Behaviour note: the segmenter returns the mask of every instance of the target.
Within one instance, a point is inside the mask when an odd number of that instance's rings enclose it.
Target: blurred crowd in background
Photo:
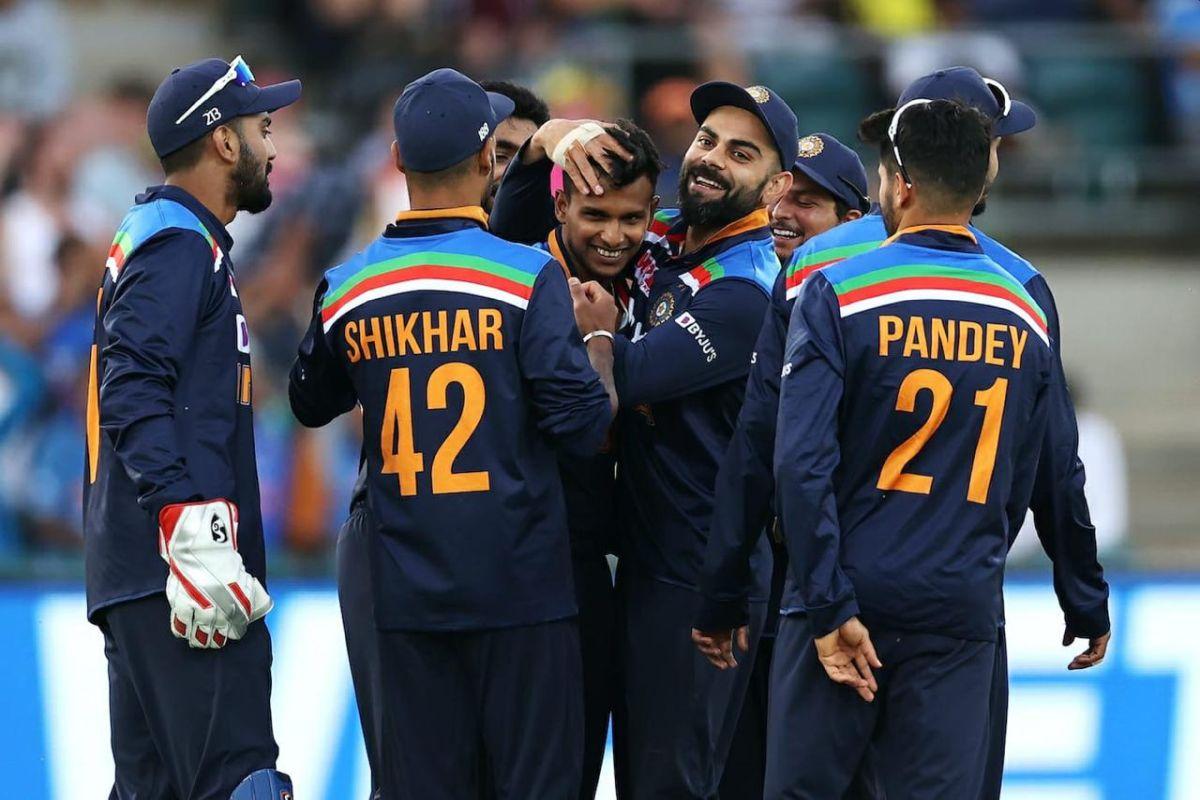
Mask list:
[[[73,563],[79,551],[85,389],[97,289],[112,233],[137,192],[162,177],[144,131],[146,103],[168,67],[208,55],[245,57],[261,82],[295,75],[305,80],[305,100],[275,117],[274,205],[261,216],[240,216],[231,227],[242,293],[254,339],[256,430],[267,541],[291,569],[323,566],[347,506],[358,454],[358,420],[351,414],[321,432],[299,429],[286,406],[286,378],[320,272],[366,242],[408,201],[402,177],[389,162],[391,104],[406,82],[434,66],[453,65],[478,79],[505,78],[531,85],[559,116],[632,117],[651,131],[671,166],[676,165],[696,130],[687,103],[692,86],[713,77],[770,85],[793,103],[804,131],[826,130],[852,143],[857,121],[869,111],[887,106],[908,81],[937,67],[966,63],[1003,82],[1038,108],[1044,123],[1017,144],[1006,143],[1005,174],[997,194],[999,228],[1051,248],[1065,241],[1094,240],[1097,229],[1158,250],[1196,239],[1194,189],[1200,153],[1200,1],[1187,0],[241,0],[235,3],[0,0],[0,572],[28,572],[48,563]],[[1124,461],[1116,428],[1103,424],[1102,503],[1121,502],[1103,535],[1120,540],[1126,524]],[[664,205],[673,203],[677,173],[669,168],[660,187]]]

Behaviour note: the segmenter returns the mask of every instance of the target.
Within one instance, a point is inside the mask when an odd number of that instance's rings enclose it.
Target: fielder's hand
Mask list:
[[[882,664],[875,653],[867,628],[855,617],[851,617],[836,630],[814,640],[819,659],[827,674],[834,682],[852,687],[867,702],[873,701],[878,685],[870,668],[881,668]]]
[[[1101,663],[1105,657],[1111,635],[1111,631],[1099,637],[1088,640],[1088,648],[1073,659],[1068,666],[1068,670],[1079,670],[1093,667]],[[1069,629],[1064,632],[1063,646],[1070,646],[1075,640],[1075,636]]]
[[[726,630],[706,632],[693,628],[691,634],[692,641],[699,651],[716,667],[721,670],[738,667],[734,651],[734,640],[736,636],[737,648],[743,653],[749,652],[749,633],[748,626],[742,626],[734,630]]]
[[[230,640],[240,639],[250,624],[266,615],[274,604],[259,581],[247,572],[237,548],[238,519],[236,506],[227,500],[219,500],[172,504],[163,507],[159,515],[159,552],[170,568],[165,592],[171,609],[170,626],[175,637],[186,639],[190,647],[220,649]]]

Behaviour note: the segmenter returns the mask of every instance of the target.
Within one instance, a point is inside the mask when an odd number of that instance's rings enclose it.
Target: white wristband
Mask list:
[[[586,345],[592,338],[599,337],[604,337],[615,343],[615,337],[613,333],[609,331],[601,329],[598,329],[583,336],[583,341]]]
[[[579,125],[566,134],[554,149],[550,156],[552,162],[561,167],[566,167],[566,154],[570,147],[577,142],[584,145],[599,136],[605,133],[604,127],[595,122],[587,122]]]

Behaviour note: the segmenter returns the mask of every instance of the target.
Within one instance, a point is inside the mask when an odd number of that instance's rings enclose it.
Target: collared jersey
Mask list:
[[[555,449],[587,457],[601,447],[611,419],[608,396],[590,363],[575,324],[570,294],[561,267],[540,250],[503,241],[487,232],[480,208],[408,212],[363,251],[327,272],[316,294],[313,319],[290,375],[289,395],[294,413],[305,425],[322,425],[359,403],[362,407],[368,500],[377,526],[372,564],[377,624],[383,629],[474,630],[532,624],[575,614],[566,514]]]
[[[1046,314],[1021,284],[985,254],[966,227],[923,226],[904,231],[881,247],[824,268],[806,280],[792,313],[782,374],[775,463],[778,505],[797,592],[819,636],[857,613],[870,624],[968,639],[993,640],[1002,619],[1001,586],[1010,532],[1019,528],[1028,505],[1045,427],[1053,361]]]
[[[626,518],[621,527],[621,553],[627,566],[660,580],[692,588],[696,582],[710,523],[715,477],[740,408],[754,340],[767,306],[771,282],[779,271],[765,210],[756,211],[724,228],[692,253],[680,254],[686,228],[677,210],[658,211],[648,233],[649,245],[634,268],[635,323],[630,340],[618,338],[614,371],[622,409],[619,433],[619,489]],[[769,570],[769,560],[763,558],[761,567]]]
[[[265,562],[253,434],[250,342],[229,253],[232,241],[222,224],[191,195],[177,187],[159,186],[139,195],[114,236],[99,293],[88,391],[83,506],[88,617],[106,606],[164,591],[167,569],[157,550],[157,513],[164,504],[189,500],[227,498],[239,508],[238,548],[248,570],[265,584]]]
[[[718,482],[713,530],[706,555],[702,587],[705,598],[698,623],[708,628],[731,627],[745,621],[744,599],[748,590],[747,557],[771,513],[774,484],[771,472],[784,344],[792,306],[806,278],[825,267],[877,248],[887,237],[882,216],[873,214],[838,226],[802,244],[774,284],[771,305],[756,342],[755,355],[741,415]],[[1026,260],[973,226],[969,227],[983,251],[1021,284],[1046,314],[1055,359],[1050,414],[1031,505],[1039,535],[1054,564],[1055,587],[1069,627],[1082,636],[1096,636],[1108,630],[1107,585],[1096,556],[1095,536],[1083,491],[1085,475],[1078,453],[1078,434],[1073,405],[1065,383],[1060,354],[1059,320],[1053,296],[1043,276]],[[790,588],[785,595],[785,609],[801,610],[800,600]]]

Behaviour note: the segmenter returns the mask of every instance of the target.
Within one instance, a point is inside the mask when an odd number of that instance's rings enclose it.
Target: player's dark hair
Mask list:
[[[940,195],[947,206],[974,205],[979,199],[986,183],[992,140],[991,120],[976,109],[955,101],[937,100],[932,102],[909,107],[902,115],[896,138],[904,168],[913,182]],[[889,109],[869,115],[859,126],[859,136],[864,142],[878,145],[881,161],[890,172],[899,170],[888,131],[894,111]]]
[[[594,167],[605,174],[609,183],[614,187],[619,188],[630,185],[642,177],[646,177],[652,186],[656,185],[663,166],[658,150],[648,133],[628,119],[619,119],[612,123],[604,126],[609,135],[633,157],[627,161],[619,157],[610,155],[603,166],[598,164],[594,158],[590,159]],[[571,180],[564,180],[563,189],[570,193],[573,189]]]
[[[170,176],[194,167],[200,162],[209,136],[206,135],[161,158],[160,162],[165,175]]]
[[[530,89],[507,81],[481,81],[480,85],[486,91],[498,93],[512,100],[516,106],[511,116],[515,118],[527,120],[540,127],[550,119],[550,115],[548,105]]]
[[[836,217],[839,221],[845,218],[851,209],[851,206],[839,198],[834,197],[834,205]]]

